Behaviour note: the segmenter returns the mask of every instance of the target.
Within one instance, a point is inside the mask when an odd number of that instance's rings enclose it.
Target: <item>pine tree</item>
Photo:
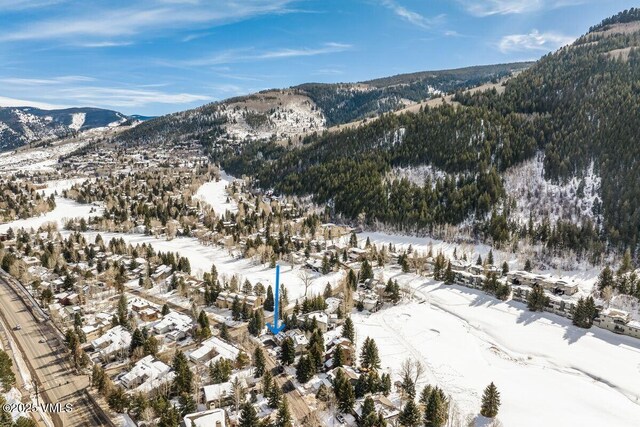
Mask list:
[[[483,262],[481,256],[482,255],[479,255],[476,262],[476,265],[481,266]]]
[[[420,423],[420,410],[413,400],[411,398],[405,406],[398,417],[398,421],[401,426],[410,427],[417,427]]]
[[[251,403],[247,402],[242,405],[242,407],[239,422],[239,427],[255,427],[259,425],[259,420],[255,409]]]
[[[325,254],[322,260],[321,271],[323,275],[327,275],[330,271],[331,269],[328,258]]]
[[[334,350],[332,362],[332,367],[334,368],[343,366],[345,363],[343,352],[340,346],[336,346]]]
[[[532,264],[530,260],[528,258],[525,262],[524,269],[525,271],[530,272],[532,271]]]
[[[609,266],[606,266],[602,271],[599,276],[598,283],[598,288],[601,290],[608,286],[614,287],[614,278],[613,273]]]
[[[488,254],[487,261],[488,265],[493,265],[494,263],[494,258],[492,250],[490,250]]]
[[[372,279],[373,277],[373,271],[371,266],[368,260],[366,258],[362,263],[361,269],[359,273],[359,282],[363,282],[368,279]]]
[[[267,289],[266,296],[263,306],[264,310],[266,311],[273,312],[274,310],[274,299],[273,290],[270,284]]]
[[[421,392],[419,402],[426,407],[428,404],[431,395],[433,391],[433,389],[430,385],[426,385]]]
[[[178,350],[175,355],[173,361],[173,369],[176,374],[173,383],[174,390],[176,394],[187,393],[191,393],[193,374],[189,367],[187,358],[182,351]]]
[[[455,276],[452,270],[452,265],[450,260],[447,264],[447,267],[445,273],[445,283],[450,285],[454,283]]]
[[[404,393],[409,399],[413,400],[415,397],[416,392],[415,385],[413,379],[410,374],[406,372],[402,380],[401,386]]]
[[[170,313],[170,309],[166,303],[162,306],[162,308],[161,313],[163,317]]]
[[[389,374],[386,373],[382,375],[381,380],[380,390],[383,394],[383,395],[387,396],[390,394],[391,390],[391,379]]]
[[[230,340],[230,338],[227,324],[223,322],[220,326],[220,333],[219,335],[221,339],[228,341]]]
[[[629,248],[627,248],[624,253],[623,259],[621,263],[620,267],[618,271],[618,275],[620,275],[629,272],[633,270],[633,265],[632,260],[631,253]]]
[[[287,398],[285,396],[281,402],[277,412],[276,419],[274,427],[293,427],[292,418],[289,410]]]
[[[358,424],[358,427],[376,427],[378,418],[377,414],[375,410],[375,405],[373,399],[368,395],[364,400],[362,407],[361,413]]]
[[[291,337],[286,337],[283,341],[281,345],[281,360],[283,365],[290,365],[294,362],[295,358],[295,345]]]
[[[348,379],[344,378],[340,385],[340,397],[338,401],[338,407],[341,412],[346,413],[350,413],[353,409],[356,400],[355,396],[355,392],[353,387]]]
[[[273,409],[277,409],[279,407],[282,396],[282,391],[279,386],[275,383],[274,383],[271,388],[268,397],[268,401],[269,407]]]
[[[435,387],[430,396],[428,404],[427,404],[424,416],[424,425],[427,427],[441,427],[446,424],[448,417],[448,405],[446,397],[440,388]]]
[[[505,277],[507,275],[509,271],[509,267],[507,262],[505,260],[502,265],[502,273]]]
[[[482,398],[481,411],[481,415],[490,418],[494,418],[498,414],[498,410],[500,405],[500,394],[493,382],[491,382],[485,389]]]
[[[539,285],[535,284],[529,294],[527,302],[528,307],[530,311],[542,311],[547,305],[549,301],[549,297],[545,296],[544,289]]]
[[[349,246],[353,248],[357,247],[357,237],[355,232],[352,232],[350,237]]]
[[[357,288],[357,281],[358,283],[357,277],[353,269],[349,269],[349,271],[347,275],[347,282],[349,286],[352,290],[356,290]]]
[[[265,357],[263,351],[260,347],[256,347],[253,357],[253,363],[255,367],[254,378],[258,378],[262,377],[265,371]]]
[[[380,360],[377,346],[374,340],[368,337],[364,341],[360,356],[360,362],[361,366],[365,369],[379,369],[381,361]]]
[[[308,382],[312,378],[315,373],[315,368],[314,364],[307,355],[302,355],[300,358],[296,367],[296,377],[299,382],[304,384]]]
[[[343,325],[342,330],[342,337],[349,339],[352,342],[354,342],[355,336],[355,331],[353,322],[350,317],[347,317]]]
[[[132,336],[129,349],[129,353],[131,356],[136,349],[136,348],[141,347],[143,346],[145,341],[142,333],[137,327],[133,332]]]

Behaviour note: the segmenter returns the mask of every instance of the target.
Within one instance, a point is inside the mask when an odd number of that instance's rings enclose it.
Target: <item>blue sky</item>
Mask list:
[[[0,0],[0,106],[32,105],[44,107],[73,106],[93,106],[114,109],[129,114],[157,115],[182,110],[214,101],[267,88],[286,87],[306,82],[342,82],[358,81],[401,73],[534,59],[571,41],[602,19],[638,3],[623,0],[130,0]]]

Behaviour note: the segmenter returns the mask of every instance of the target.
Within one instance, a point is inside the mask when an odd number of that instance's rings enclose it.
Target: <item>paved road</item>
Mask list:
[[[15,341],[23,354],[23,358],[29,366],[33,380],[37,378],[40,394],[40,402],[68,404],[73,405],[73,411],[66,413],[52,414],[52,418],[57,426],[71,427],[82,426],[100,426],[107,425],[103,420],[97,410],[85,395],[89,384],[88,376],[78,376],[72,373],[67,362],[68,356],[61,345],[56,347],[57,339],[52,325],[48,323],[38,323],[21,298],[19,298],[5,279],[0,277],[0,312]],[[16,325],[20,325],[22,330],[14,330]],[[41,339],[47,340],[41,343]]]

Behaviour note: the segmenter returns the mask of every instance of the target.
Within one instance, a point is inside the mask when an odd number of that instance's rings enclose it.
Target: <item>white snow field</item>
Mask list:
[[[227,188],[236,179],[222,171],[220,173],[220,179],[217,181],[210,181],[202,185],[197,191],[195,197],[210,205],[218,215],[223,215],[227,211],[234,213],[238,211],[237,205],[233,199],[227,194]],[[230,202],[226,202],[228,198]]]
[[[203,273],[211,270],[211,265],[215,263],[218,273],[221,278],[225,276],[229,278],[236,273],[241,278],[240,285],[246,278],[254,285],[258,282],[262,282],[265,287],[275,284],[275,268],[271,268],[266,264],[259,264],[252,260],[231,255],[228,251],[214,246],[207,246],[200,243],[197,239],[185,237],[171,240],[138,234],[110,233],[100,233],[104,241],[108,242],[113,238],[122,238],[126,242],[134,245],[146,243],[151,245],[156,251],[167,252],[178,252],[182,257],[188,257],[193,276],[202,277]],[[280,282],[287,290],[289,302],[293,304],[295,299],[302,298],[305,292],[303,282],[300,276],[301,266],[282,265],[280,271]],[[345,274],[341,271],[322,276],[317,273],[312,275],[313,280],[307,291],[308,296],[322,294],[328,282],[335,288]],[[84,232],[85,237],[90,241],[94,241],[97,232]]]
[[[440,386],[452,397],[463,413],[478,415],[482,390],[493,380],[501,393],[502,403],[498,417],[505,426],[529,427],[548,426],[639,426],[640,417],[640,340],[615,334],[595,327],[587,330],[577,328],[567,319],[547,313],[532,313],[522,304],[513,301],[501,302],[478,291],[456,286],[450,286],[411,274],[400,274],[398,269],[385,270],[385,279],[393,278],[414,291],[418,301],[400,304],[369,315],[361,313],[353,315],[359,345],[368,336],[374,338],[379,346],[382,368],[390,369],[393,381],[398,380],[400,364],[407,358],[420,359],[428,369],[417,390],[428,383]]]
[[[65,220],[75,218],[86,218],[94,216],[100,216],[103,212],[103,208],[89,204],[80,204],[67,198],[59,197],[55,197],[56,207],[55,209],[43,215],[26,219],[13,221],[4,224],[0,224],[0,232],[5,232],[10,228],[16,230],[22,228],[27,229],[31,228],[36,229],[46,223],[55,222],[58,226],[59,231],[63,229]]]

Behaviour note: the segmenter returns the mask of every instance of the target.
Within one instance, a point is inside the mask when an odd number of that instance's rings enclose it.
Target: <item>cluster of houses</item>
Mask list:
[[[543,288],[545,294],[548,298],[548,303],[543,310],[571,319],[580,296],[578,284],[573,281],[552,277],[548,275],[537,274],[525,271],[515,271],[507,273],[503,278],[502,271],[490,265],[489,270],[496,274],[501,282],[510,286],[512,300],[526,304],[534,286],[539,286]],[[594,321],[594,325],[619,334],[640,338],[640,322],[633,320],[631,315],[627,311],[610,308],[603,308],[603,304],[597,302],[598,315]],[[475,289],[482,289],[487,277],[487,267],[467,265],[460,262],[456,262],[451,264],[454,272],[454,284]]]
[[[187,141],[177,144],[161,144],[152,151],[143,146],[131,146],[123,150],[115,150],[97,145],[90,149],[86,149],[85,153],[62,159],[57,166],[64,171],[72,171],[75,175],[82,174],[93,176],[112,173],[128,173],[133,171],[169,165],[180,168],[193,168],[200,164],[207,164],[208,158],[202,154],[201,145],[194,141]]]

